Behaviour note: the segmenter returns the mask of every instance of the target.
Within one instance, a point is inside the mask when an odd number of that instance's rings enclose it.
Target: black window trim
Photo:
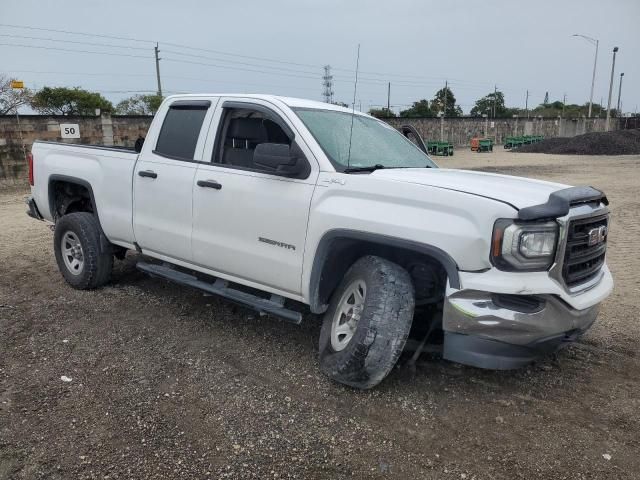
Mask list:
[[[172,103],[169,107],[169,109],[192,109],[196,110],[203,109],[207,109],[210,107],[212,102],[209,100],[177,100]]]
[[[210,162],[200,162],[213,166],[262,174],[291,180],[303,180],[308,179],[311,172],[311,164],[302,151],[299,145],[297,147],[303,155],[304,160],[307,165],[307,175],[303,177],[288,177],[288,176],[254,168],[226,164],[216,161],[216,157],[220,150],[223,140],[223,131],[227,113],[225,110],[237,109],[242,110],[254,110],[263,114],[283,129],[284,133],[289,137],[292,147],[296,141],[296,136],[294,132],[278,113],[270,108],[263,105],[251,102],[226,100],[221,105],[222,111],[216,131],[216,134]]]
[[[210,100],[177,100],[169,105],[168,110],[174,109],[175,110],[203,110],[208,111],[212,103]],[[210,163],[194,159],[167,154],[156,150],[164,124],[166,120],[167,115],[166,113],[156,140],[156,148],[152,149],[152,153],[161,157],[168,159],[191,163]],[[205,124],[204,120],[206,119],[207,113],[205,113],[198,137],[196,141],[196,146],[202,133],[202,129]]]

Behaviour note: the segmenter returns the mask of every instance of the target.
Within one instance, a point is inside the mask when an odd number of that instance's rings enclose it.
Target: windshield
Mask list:
[[[437,168],[436,164],[415,145],[392,127],[381,121],[371,118],[339,111],[298,108],[294,108],[295,111],[320,145],[338,171],[343,171],[347,168],[353,168],[379,166],[386,168]],[[349,155],[349,140],[351,129],[353,115],[353,131]]]

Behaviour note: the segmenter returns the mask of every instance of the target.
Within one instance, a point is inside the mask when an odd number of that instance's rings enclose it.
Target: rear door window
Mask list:
[[[204,119],[208,108],[211,102],[203,102],[176,102],[170,106],[161,128],[154,153],[168,157],[183,160],[193,160],[196,147]]]

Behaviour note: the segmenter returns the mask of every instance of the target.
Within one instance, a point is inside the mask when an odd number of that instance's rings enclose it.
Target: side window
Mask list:
[[[196,146],[204,119],[208,108],[209,102],[182,102],[178,101],[171,105],[166,115],[158,137],[154,153],[173,158],[188,160],[193,160]]]
[[[254,153],[256,146],[263,143],[284,145],[291,147],[292,141],[279,124],[260,111],[250,109],[230,108],[225,108],[218,136],[219,139],[214,154],[214,163],[259,171],[270,171],[254,163]]]

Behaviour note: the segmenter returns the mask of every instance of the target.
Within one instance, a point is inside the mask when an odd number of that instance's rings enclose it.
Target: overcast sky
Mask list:
[[[526,89],[530,92],[529,107],[541,103],[547,90],[551,101],[567,96],[567,104],[588,102],[595,47],[571,33],[579,33],[600,39],[594,102],[607,101],[612,47],[619,46],[612,106],[617,100],[619,73],[623,72],[622,110],[634,112],[640,105],[640,0],[540,0],[428,1],[406,0],[370,1],[324,1],[284,0],[255,1],[79,0],[52,1],[40,0],[0,1],[0,73],[23,79],[28,87],[76,86],[99,91],[115,103],[133,92],[154,92],[156,85],[152,40],[160,42],[162,86],[165,93],[192,92],[237,92],[270,93],[321,100],[322,65],[333,66],[335,100],[352,102],[357,43],[361,43],[360,72],[356,104],[364,109],[386,104],[387,81],[391,82],[391,104],[400,109],[420,98],[430,99],[447,79],[459,103],[467,113],[476,99],[492,91],[495,83],[505,94],[507,106],[524,107]],[[138,41],[58,33],[39,28],[130,38]],[[107,53],[112,55],[55,50],[50,48]],[[30,30],[5,25],[29,26]],[[24,45],[49,48],[28,48]]]

